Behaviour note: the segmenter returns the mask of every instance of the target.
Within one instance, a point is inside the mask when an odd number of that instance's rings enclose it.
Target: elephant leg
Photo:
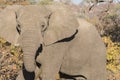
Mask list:
[[[41,76],[42,72],[41,68],[37,67],[36,66],[35,73],[35,80],[41,80]]]
[[[68,47],[64,45],[66,44],[61,43],[57,43],[46,47],[43,47],[43,49],[42,53],[38,56],[37,61],[38,62],[42,64],[41,68],[42,70],[42,80],[56,80],[58,72],[59,72],[60,68],[63,58],[63,57],[65,53],[66,47]]]
[[[53,61],[49,60],[49,57],[44,57],[46,58],[46,62],[45,60],[41,67],[42,71],[42,75],[41,73],[42,80],[56,80],[56,75],[58,71],[59,73],[59,67],[60,66],[53,64],[57,62],[55,61]],[[40,54],[40,56],[41,56],[41,55]],[[55,67],[54,68],[54,66],[55,66]]]

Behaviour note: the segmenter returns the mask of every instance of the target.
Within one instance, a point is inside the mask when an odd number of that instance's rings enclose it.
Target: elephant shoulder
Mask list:
[[[98,34],[96,27],[91,23],[86,20],[81,18],[77,18],[79,25],[78,29],[79,31],[83,31],[90,34],[95,33],[93,34]]]
[[[101,42],[101,38],[95,26],[91,23],[84,19],[80,18],[78,18],[79,27],[78,28],[78,37],[80,37],[84,35],[85,38],[92,42],[96,41],[96,40],[100,42]]]
[[[85,44],[93,45],[101,49],[103,49],[103,51],[107,50],[105,48],[105,46],[103,42],[101,37],[96,28],[93,24],[89,22],[84,19],[80,19],[79,17],[78,22],[79,22],[78,35],[77,33],[76,37],[74,41],[77,41],[75,42],[80,41],[81,41],[80,44],[86,43]]]

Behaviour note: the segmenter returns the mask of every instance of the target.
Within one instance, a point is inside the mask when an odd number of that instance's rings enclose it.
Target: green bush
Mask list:
[[[38,3],[42,5],[51,4],[53,3],[53,0],[42,0]]]

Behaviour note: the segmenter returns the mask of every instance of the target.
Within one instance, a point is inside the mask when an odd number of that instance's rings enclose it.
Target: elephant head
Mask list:
[[[15,44],[19,43],[22,49],[24,54],[23,56],[23,60],[25,67],[27,71],[32,72],[35,70],[35,54],[40,45],[44,43],[45,45],[46,46],[56,42],[57,41],[65,38],[70,36],[75,33],[78,26],[77,20],[73,16],[72,12],[65,6],[57,5],[39,6],[35,5],[30,5],[28,6],[22,6],[16,9],[14,9],[15,7],[10,8],[10,9],[8,8],[4,10],[0,13],[0,36],[4,38],[13,44]]]

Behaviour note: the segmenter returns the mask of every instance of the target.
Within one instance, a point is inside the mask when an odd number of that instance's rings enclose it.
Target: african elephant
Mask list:
[[[55,80],[55,76],[59,71],[61,79],[62,80],[66,80],[65,77],[69,80],[77,80],[74,78],[83,78],[83,80],[106,80],[106,70],[105,66],[106,62],[105,58],[106,58],[104,45],[101,39],[94,26],[83,19],[78,19],[78,21],[71,11],[68,6],[59,4],[55,5],[40,5],[16,6],[18,7],[12,6],[8,7],[0,13],[0,36],[4,38],[13,44],[18,44],[20,45],[22,49],[24,54],[23,57],[23,61],[24,63],[23,68],[24,68],[20,74],[20,77],[16,78],[19,80],[34,80],[36,73],[35,75],[36,65],[36,61],[41,64],[40,70],[41,69],[42,71],[41,76],[42,80]],[[40,53],[37,58],[36,53]],[[27,72],[26,74],[23,72]]]

